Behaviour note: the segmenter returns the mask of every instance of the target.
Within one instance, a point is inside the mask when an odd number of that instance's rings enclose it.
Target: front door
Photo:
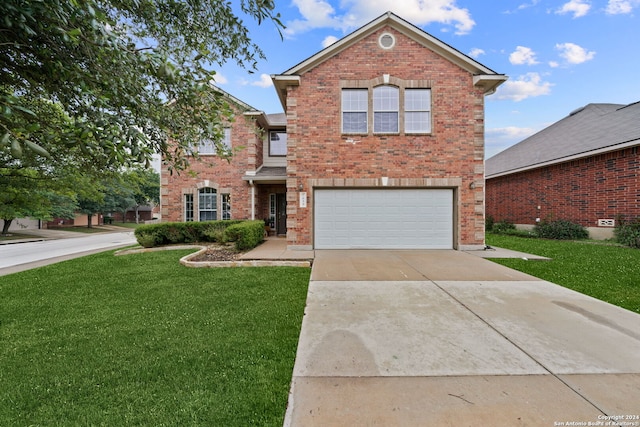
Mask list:
[[[276,196],[276,234],[281,235],[286,234],[286,194],[282,193],[278,193]]]

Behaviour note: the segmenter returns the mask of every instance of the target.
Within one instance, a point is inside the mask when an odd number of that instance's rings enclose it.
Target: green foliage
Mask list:
[[[224,234],[226,228],[230,226],[229,221],[215,221],[213,222],[208,222],[208,225],[203,229],[203,233],[206,241],[217,242],[222,243],[226,242]]]
[[[552,261],[534,261],[518,259],[501,259],[493,261],[562,286],[566,287],[638,313],[640,313],[640,283],[637,278],[640,277],[640,251],[614,244],[604,242],[555,240],[531,238],[523,238],[512,236],[488,234],[487,241],[489,245],[547,257]]]
[[[512,223],[506,220],[501,220],[503,221],[496,222],[490,230],[492,232],[500,234],[507,234],[511,231],[516,230],[516,226]]]
[[[252,221],[248,221],[236,224],[226,228],[224,232],[225,241],[235,242],[235,246],[237,250],[244,250],[253,248],[262,242],[264,238],[264,222],[261,220],[256,220]]]
[[[537,236],[541,238],[561,240],[572,240],[585,239],[589,237],[589,235],[586,229],[580,225],[567,220],[556,220],[552,221],[544,221],[536,224],[534,231]]]
[[[615,228],[614,233],[616,241],[621,244],[629,247],[634,248],[640,249],[640,218],[638,218],[633,221],[624,221],[623,219],[619,219]]]
[[[190,152],[194,141],[210,139],[221,149],[225,122],[234,118],[228,98],[211,86],[216,77],[214,70],[230,60],[252,71],[264,54],[252,40],[243,19],[273,22],[278,30],[282,27],[273,1],[253,0],[230,2],[215,0],[192,0],[188,2],[169,0],[86,0],[80,1],[58,0],[3,0],[0,6],[0,152],[15,159],[36,155],[43,159],[55,158],[47,139],[37,138],[38,134],[55,136],[58,145],[79,150],[102,164],[114,166],[149,163],[154,152],[161,152],[174,168],[181,169],[187,166],[186,154]],[[32,100],[46,100],[59,107],[65,119],[62,124],[53,113],[32,108]],[[169,147],[168,138],[178,145]]]
[[[156,246],[157,245],[156,241],[157,235],[154,233],[147,233],[145,234],[141,234],[140,236],[136,236],[137,238],[138,243],[145,248],[151,248]]]
[[[496,222],[492,216],[488,216],[486,222],[486,233],[492,233],[506,235],[512,235],[524,237],[533,237],[534,235],[531,231],[517,229],[515,225],[511,222],[507,220],[503,220]]]
[[[177,260],[193,251],[162,251],[114,257],[111,251],[2,277],[0,281],[0,379],[0,426],[282,426],[283,422],[309,279],[310,269],[284,267],[208,269],[182,267]]]
[[[235,241],[242,239],[244,244],[245,240],[244,233],[250,232],[246,228],[241,228],[242,232],[226,235],[225,230],[232,226],[253,221],[233,220],[217,220],[219,221],[187,222],[170,222],[144,225],[137,228],[134,233],[139,244],[145,247],[150,247],[171,244],[202,242],[220,242]]]
[[[491,232],[493,229],[495,222],[495,220],[493,216],[489,215],[487,215],[485,219],[485,228],[486,232]]]

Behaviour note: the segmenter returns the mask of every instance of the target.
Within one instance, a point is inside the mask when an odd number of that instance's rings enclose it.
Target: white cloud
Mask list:
[[[519,140],[524,139],[533,134],[534,130],[531,128],[521,128],[512,126],[508,126],[510,127],[486,129],[486,134],[496,138],[519,139]]]
[[[480,56],[486,53],[485,52],[483,49],[478,48],[474,48],[470,51],[469,56],[476,59]]]
[[[214,79],[215,85],[221,85],[226,84],[228,83],[228,79],[226,77],[219,73],[216,73]]]
[[[506,127],[502,128],[495,128],[487,129],[485,133],[485,156],[487,159],[534,134],[536,130],[532,128]]]
[[[576,18],[584,16],[588,13],[591,7],[589,3],[584,0],[571,0],[564,4],[561,8],[556,11],[557,14],[573,13],[573,18]]]
[[[265,88],[273,86],[273,82],[270,76],[271,75],[265,74],[264,73],[260,75],[260,79],[259,81],[255,81],[250,83],[252,86],[256,86],[260,87]]]
[[[596,53],[595,51],[588,51],[584,48],[576,44],[572,43],[562,43],[560,44],[556,44],[556,49],[560,51],[559,55],[567,62],[570,64],[579,64],[593,59]]]
[[[290,36],[317,28],[329,28],[338,29],[345,32],[358,27],[389,10],[402,17],[409,17],[412,23],[419,26],[436,23],[453,26],[456,34],[468,34],[475,25],[468,9],[458,7],[455,0],[431,0],[427,2],[423,0],[344,0],[340,3],[341,9],[338,13],[326,0],[292,0],[293,5],[298,9],[303,18],[284,23],[286,26],[285,35]]]
[[[548,65],[552,68],[556,68],[559,67],[560,64],[556,61],[549,61]]]
[[[532,0],[532,2],[530,3],[526,3],[519,5],[517,9],[519,10],[523,10],[528,8],[536,6],[539,2],[541,0]]]
[[[338,39],[337,37],[333,36],[327,36],[322,42],[322,47],[325,48],[331,45],[337,41]]]
[[[544,82],[539,74],[534,72],[532,72],[521,76],[519,76],[517,80],[509,80],[499,87],[495,95],[495,99],[506,100],[521,101],[527,98],[550,94],[552,84],[548,82]]]
[[[514,65],[524,65],[522,64],[530,65],[534,65],[538,63],[535,58],[536,55],[534,51],[530,48],[522,46],[517,46],[516,50],[509,55],[509,61]]]
[[[632,12],[633,8],[640,5],[640,0],[609,0],[606,9],[606,13],[611,15],[618,14],[627,14]]]
[[[335,11],[329,3],[323,0],[293,0],[292,3],[296,7],[304,19],[290,21],[285,23],[286,29],[283,31],[285,35],[291,36],[295,34],[316,28],[340,28],[340,22],[334,17]]]
[[[534,7],[541,1],[539,0],[533,0],[529,3],[525,3],[521,4],[514,10],[508,10],[502,13],[507,14],[513,14],[518,12],[519,11]]]

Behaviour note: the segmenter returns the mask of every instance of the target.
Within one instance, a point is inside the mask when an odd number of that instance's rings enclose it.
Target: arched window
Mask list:
[[[385,85],[376,87],[373,90],[374,133],[399,133],[399,87]]]
[[[217,193],[215,189],[210,187],[206,187],[199,190],[199,203],[198,207],[199,211],[199,221],[217,220]]]

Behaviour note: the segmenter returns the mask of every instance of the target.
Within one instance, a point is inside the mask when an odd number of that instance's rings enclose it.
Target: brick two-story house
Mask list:
[[[391,13],[387,13],[283,73],[272,77],[285,114],[267,115],[231,97],[242,119],[230,124],[228,144],[247,147],[229,162],[207,155],[192,164],[197,176],[162,174],[162,217],[170,221],[239,218],[266,219],[278,234],[285,235],[291,249],[380,248],[474,249],[484,247],[484,97],[507,79]]]

